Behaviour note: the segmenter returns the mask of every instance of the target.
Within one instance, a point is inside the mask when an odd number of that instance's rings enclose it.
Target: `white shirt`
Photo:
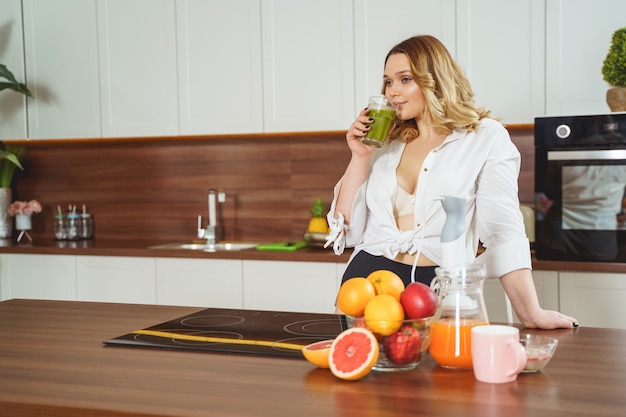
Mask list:
[[[400,253],[416,254],[420,252],[437,264],[441,264],[441,247],[440,238],[446,215],[438,197],[445,195],[460,196],[466,198],[466,231],[465,264],[473,263],[480,239],[487,250],[475,260],[485,264],[488,278],[499,277],[515,270],[531,267],[530,249],[519,205],[517,184],[521,158],[506,129],[494,119],[482,119],[476,132],[452,132],[441,145],[430,152],[423,163],[416,192],[413,230],[405,231],[398,230],[393,210],[397,189],[396,170],[406,144],[397,140],[375,151],[368,180],[358,190],[352,208],[350,225],[344,225],[343,214],[336,212],[336,201],[342,180],[334,187],[334,198],[327,217],[331,228],[328,244],[333,243],[335,254],[340,255],[346,247],[355,247],[352,258],[361,250],[393,259]]]

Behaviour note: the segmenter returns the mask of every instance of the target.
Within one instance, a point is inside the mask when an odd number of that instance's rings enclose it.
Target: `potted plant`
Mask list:
[[[603,63],[602,69],[603,79],[613,87],[608,90],[606,98],[611,111],[616,112],[626,111],[626,27],[614,31],[610,48],[606,57]]]
[[[4,149],[0,149],[0,239],[5,239],[11,237],[12,231],[12,222],[7,210],[12,198],[11,193],[11,185],[14,172],[16,167],[23,169],[20,159],[24,156],[25,151],[24,147],[15,145],[7,145]],[[7,89],[23,94],[28,97],[33,97],[32,94],[25,84],[18,82],[14,75],[4,64],[0,64],[0,91]]]

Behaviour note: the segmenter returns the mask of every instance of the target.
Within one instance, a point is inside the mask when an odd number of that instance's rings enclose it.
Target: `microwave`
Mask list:
[[[542,117],[535,118],[534,132],[535,144],[535,236],[534,248],[536,259],[593,262],[626,262],[626,113],[611,113],[602,115]]]

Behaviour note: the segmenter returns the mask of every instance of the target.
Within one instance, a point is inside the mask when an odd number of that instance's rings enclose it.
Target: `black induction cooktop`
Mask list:
[[[208,308],[201,311],[152,326],[145,329],[134,330],[129,333],[103,342],[106,346],[121,346],[249,354],[294,357],[302,357],[301,350],[303,346],[317,341],[333,339],[346,327],[344,315],[257,310]]]

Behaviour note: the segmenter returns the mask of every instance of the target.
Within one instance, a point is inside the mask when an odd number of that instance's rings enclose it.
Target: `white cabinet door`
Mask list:
[[[36,99],[28,101],[29,131],[30,138],[72,138],[97,137],[101,136],[100,121],[100,102],[98,56],[98,45],[96,25],[96,0],[62,0],[48,1],[24,0],[24,26],[26,63],[29,77],[28,84]]]
[[[20,0],[0,0],[0,63],[6,65],[19,82],[27,82],[32,92],[32,87],[25,77],[23,54],[24,55],[22,31],[22,6]],[[23,95],[9,90],[3,90],[0,94],[0,139],[23,139],[27,137],[26,100]]]
[[[614,31],[625,26],[626,4],[623,0],[601,0],[594,2],[583,0],[547,0],[546,17],[546,53],[547,65],[546,82],[547,92],[546,97],[547,113],[551,115],[594,114],[610,112],[606,100],[606,90],[610,87],[603,79],[601,68],[610,47],[611,38]]]
[[[436,37],[443,42],[453,55],[455,50],[455,0],[442,0],[438,1],[424,0],[360,0],[354,2],[355,30],[355,68],[356,100],[353,111],[353,117],[347,125],[341,127],[342,130],[347,128],[359,111],[365,107],[369,96],[381,93],[385,58],[390,49],[398,43],[410,37],[421,34],[428,34]]]
[[[104,137],[127,136],[150,136],[177,135],[179,131],[178,120],[178,100],[175,3],[171,0],[98,0],[97,5],[102,113],[102,133]]]
[[[125,303],[156,304],[155,258],[133,257],[95,256],[76,256],[77,282],[77,298],[81,301],[116,302]]]
[[[475,94],[475,100],[478,105],[489,109],[505,123],[534,123],[534,117],[545,113],[544,99],[545,95],[544,79],[545,59],[544,35],[545,31],[545,8],[544,0],[519,0],[515,2],[495,0],[457,0],[458,21],[457,26],[457,59],[469,79]]]
[[[244,293],[243,304],[244,308],[249,309],[307,312],[330,313],[335,313],[335,301],[339,283],[337,275],[337,264],[314,262],[261,261],[243,260],[243,267]]]
[[[245,0],[177,0],[178,66],[180,109],[180,133],[184,135],[227,133],[257,133],[263,131],[261,36],[260,2]]]
[[[195,306],[223,308],[243,308],[243,291],[242,260],[157,258],[157,304]]]
[[[351,0],[320,0],[316,1],[294,0],[262,0],[263,65],[265,132],[298,131],[314,131],[346,129],[354,117],[354,91],[353,14]]]
[[[41,255],[19,254],[0,254],[0,299],[5,300],[14,298],[60,300],[76,300],[76,282],[75,255]]]
[[[559,275],[557,271],[543,271],[533,270],[532,274],[540,305],[546,309],[561,311],[559,307]],[[484,296],[489,318],[491,322],[508,322],[505,294],[499,279],[490,279],[485,281],[484,290]],[[520,323],[513,310],[513,322]],[[561,310],[565,313],[570,314],[567,310]]]
[[[592,327],[619,328],[626,329],[626,279],[624,274],[612,273],[570,272],[559,272],[559,278],[561,311],[576,318],[582,326]]]

